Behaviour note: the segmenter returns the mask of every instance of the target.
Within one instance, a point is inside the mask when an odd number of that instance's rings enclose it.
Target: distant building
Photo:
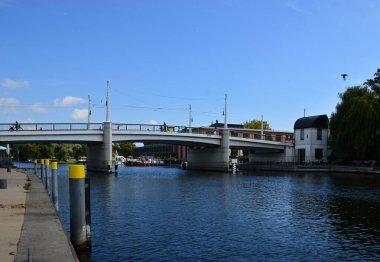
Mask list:
[[[242,124],[227,124],[228,128],[239,129],[243,129],[244,127],[244,125]],[[217,122],[212,124],[208,127],[220,128],[224,128],[224,123],[221,123]]]
[[[174,158],[180,160],[186,160],[187,156],[187,148],[186,146],[176,145],[166,144],[148,143],[144,143],[144,147],[136,147],[133,152],[133,156],[136,157],[152,157],[160,159]]]
[[[327,161],[327,152],[328,130],[329,120],[327,115],[319,115],[313,116],[300,118],[295,122],[294,127],[295,151],[296,157],[296,161],[301,163],[304,162],[319,160]]]

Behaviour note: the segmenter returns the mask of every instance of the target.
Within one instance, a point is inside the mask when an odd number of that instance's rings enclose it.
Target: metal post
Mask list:
[[[90,178],[86,177],[85,180],[85,211],[86,231],[86,246],[87,248],[91,248],[91,200],[90,202],[91,199],[90,194],[91,196],[90,188],[91,190],[90,182]]]
[[[262,140],[266,139],[264,138],[264,134],[263,119],[263,115],[261,115],[261,140]]]
[[[115,164],[115,172],[117,175],[118,171],[118,162],[116,159]]]
[[[88,120],[87,129],[90,129],[91,119],[91,100],[89,95],[88,98]]]
[[[107,91],[106,106],[106,122],[110,122],[110,101],[109,96],[110,82],[111,81],[107,80]]]
[[[49,191],[49,170],[50,160],[46,159],[45,162],[45,181],[44,179],[45,184],[45,188],[48,192],[48,193],[50,196]]]
[[[71,240],[73,244],[76,248],[82,249],[86,247],[86,232],[85,209],[85,174],[83,165],[70,165],[69,168],[69,180],[70,202],[70,224]]]
[[[192,114],[191,103],[189,106],[189,133],[191,133],[192,132],[191,127],[193,120]]]
[[[40,160],[41,168],[41,180],[43,184],[44,182],[44,160],[42,159]]]
[[[228,128],[227,119],[227,94],[225,94],[225,102],[224,117],[224,128]]]
[[[34,174],[37,175],[37,160],[34,160]]]
[[[52,197],[53,203],[55,207],[57,212],[59,212],[58,199],[58,178],[57,173],[58,163],[55,161],[53,161],[52,164]]]

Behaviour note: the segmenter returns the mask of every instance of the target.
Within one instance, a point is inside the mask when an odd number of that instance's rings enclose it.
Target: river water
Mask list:
[[[174,168],[152,167],[119,167],[119,175],[91,174],[92,261],[225,261],[380,261],[380,176],[343,174],[247,172],[236,175],[208,172],[185,171]],[[66,229],[69,233],[68,169],[65,165],[59,167],[60,199],[60,215]]]

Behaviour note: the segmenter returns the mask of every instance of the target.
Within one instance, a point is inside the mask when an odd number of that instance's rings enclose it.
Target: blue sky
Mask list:
[[[189,103],[193,109],[193,126],[207,125],[216,120],[223,121],[224,94],[228,93],[228,116],[230,122],[239,123],[249,119],[260,119],[262,114],[275,130],[292,130],[295,119],[303,116],[304,107],[307,115],[324,114],[331,115],[338,101],[338,93],[344,91],[347,87],[360,84],[372,76],[380,65],[379,31],[380,19],[380,2],[376,0],[270,0],[266,1],[232,0],[116,0],[112,1],[48,0],[42,1],[0,0],[0,118],[2,122],[87,122],[87,95],[92,96],[92,122],[103,122],[105,118],[106,81],[111,80],[111,121],[125,123],[149,123],[187,125]],[[347,81],[342,81],[341,73],[349,74]]]

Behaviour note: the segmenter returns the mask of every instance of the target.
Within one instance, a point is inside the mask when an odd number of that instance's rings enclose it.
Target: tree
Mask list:
[[[380,160],[380,151],[379,147],[380,135],[380,72],[379,68],[375,74],[374,79],[369,79],[361,86],[356,86],[348,88],[344,93],[338,94],[341,101],[337,104],[335,112],[331,115],[330,122],[330,142],[333,152],[334,157],[341,160],[350,161],[358,159],[373,159]]]
[[[261,120],[248,120],[243,123],[244,127],[244,128],[253,129],[261,129]],[[266,130],[272,130],[268,122],[267,121],[263,121],[263,129]]]
[[[118,154],[126,157],[129,156],[133,155],[133,151],[135,147],[135,144],[133,143],[115,143],[113,149],[113,150],[118,152]]]
[[[72,146],[72,154],[73,152],[72,156],[73,158],[78,159],[83,156],[86,156],[87,146],[82,144],[76,144]]]

